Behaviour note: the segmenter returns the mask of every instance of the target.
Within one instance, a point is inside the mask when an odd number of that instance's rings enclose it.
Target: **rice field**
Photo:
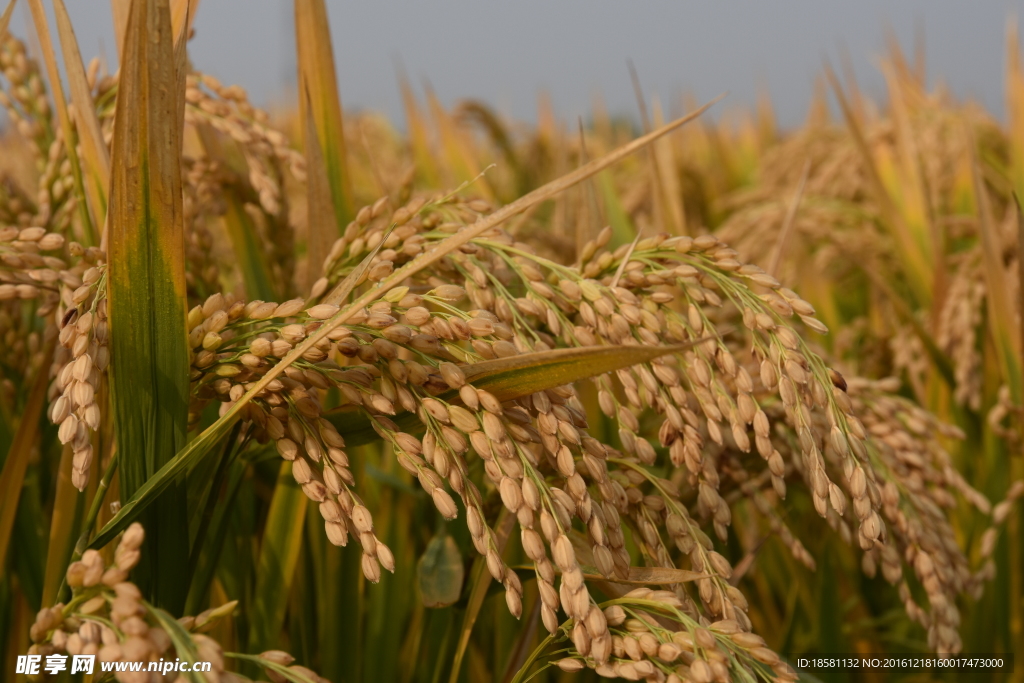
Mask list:
[[[400,76],[405,121],[342,110],[324,0],[294,0],[299,88],[291,108],[266,113],[187,54],[196,1],[113,0],[120,70],[81,53],[63,2],[26,0],[35,34],[19,35],[9,26],[13,0],[0,18],[0,100],[8,121],[0,134],[0,611],[0,680],[246,683],[537,681],[1024,681],[1024,668],[956,670],[937,661],[1024,653],[1024,419],[1024,264],[1024,71],[1016,33],[1006,35],[1005,115],[927,88],[923,68],[893,44],[882,66],[887,96],[875,102],[847,75],[827,68],[803,125],[782,130],[767,101],[747,112],[721,102],[639,100],[637,120],[611,118],[598,103],[586,121],[561,121],[540,97],[536,125],[508,121],[482,101],[465,101],[450,109]],[[929,660],[926,667],[803,667],[799,659],[831,656]],[[176,663],[160,672],[109,669],[125,662]],[[90,675],[56,665],[82,655],[96,658]]]

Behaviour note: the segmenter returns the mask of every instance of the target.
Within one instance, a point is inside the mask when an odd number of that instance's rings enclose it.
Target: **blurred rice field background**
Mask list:
[[[767,475],[748,486],[723,482],[720,494],[732,510],[727,536],[715,546],[733,563],[730,582],[746,596],[751,629],[782,657],[815,653],[926,653],[958,641],[964,653],[1024,653],[1024,529],[1019,498],[1024,492],[1023,224],[1017,197],[1024,197],[1024,68],[1017,34],[1006,34],[1005,112],[993,112],[927,85],[922,60],[893,44],[879,67],[887,85],[883,99],[866,96],[847,70],[824,66],[807,116],[800,126],[780,128],[767,98],[749,111],[716,103],[713,117],[702,117],[512,219],[502,227],[550,261],[587,268],[600,244],[626,268],[632,246],[644,238],[713,235],[813,306],[828,335],[807,334],[808,345],[837,373],[885,395],[861,417],[868,434],[897,452],[890,474],[905,495],[920,503],[904,521],[926,551],[963,553],[963,579],[937,590],[913,552],[884,561],[860,548],[856,530],[818,515],[811,487],[791,484],[783,500]],[[485,102],[468,99],[446,108],[431,91],[399,77],[405,120],[392,122],[379,113],[330,110],[338,100],[329,44],[315,38],[317,28],[297,20],[301,93],[296,106],[262,114],[240,89],[216,81],[217,64],[195,64],[189,74],[181,138],[184,197],[184,290],[190,310],[222,291],[252,300],[284,301],[316,291],[324,260],[354,269],[330,249],[359,211],[385,197],[392,208],[455,189],[485,215],[698,107],[696,100],[659,100],[636,76],[637,116],[612,118],[600,103],[582,120],[561,120],[542,95],[534,124],[507,120]],[[272,446],[256,444],[224,466],[189,474],[218,482],[199,535],[193,527],[189,575],[178,603],[186,615],[238,601],[207,633],[225,649],[251,653],[281,649],[332,682],[523,681],[520,671],[546,637],[530,560],[513,536],[501,559],[523,575],[521,618],[511,616],[500,584],[491,581],[465,523],[448,523],[382,440],[347,448],[352,477],[395,566],[372,584],[355,547],[337,548],[325,539],[320,511],[306,502]],[[61,581],[78,539],[112,520],[126,472],[94,503],[107,436],[98,437],[91,478],[80,470],[31,393],[55,333],[37,313],[44,303],[14,294],[1,300],[0,408],[0,678],[8,681],[38,613],[61,597]],[[11,31],[0,44],[8,122],[0,138],[0,224],[23,227],[25,220],[65,221],[67,239],[99,247],[104,222],[87,173],[74,182],[60,150],[46,156],[72,92],[55,99],[45,45],[27,48]],[[83,70],[102,148],[113,144],[118,81],[98,60]],[[619,422],[602,414],[597,387],[579,387],[594,438],[622,448]],[[822,681],[958,680],[956,676],[863,672],[822,677]],[[953,600],[957,622],[927,630],[914,603],[936,605]],[[666,459],[655,415],[641,412],[636,429]],[[597,680],[595,672],[567,673],[551,666],[530,681]],[[917,569],[902,589],[886,579],[892,562]],[[191,428],[205,429],[217,419],[216,409],[190,414]],[[497,529],[501,499],[492,486],[485,511]],[[630,533],[625,546],[638,567],[646,557]],[[77,133],[81,159],[90,169],[88,135]],[[64,209],[63,197],[78,192],[89,199]],[[185,3],[171,3],[171,16],[180,28]],[[1024,661],[1013,675],[990,680],[1024,680]],[[757,501],[771,498],[771,515]]]

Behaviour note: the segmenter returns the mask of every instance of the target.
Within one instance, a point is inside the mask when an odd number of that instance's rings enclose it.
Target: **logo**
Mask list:
[[[21,655],[17,657],[15,674],[39,675],[41,670],[49,674],[54,675],[68,670],[68,655],[53,654],[45,656],[45,663],[43,655]],[[95,664],[95,655],[72,655],[69,673],[74,674],[78,673],[93,674]]]

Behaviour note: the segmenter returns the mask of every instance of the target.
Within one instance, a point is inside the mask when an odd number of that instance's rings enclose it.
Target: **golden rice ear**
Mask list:
[[[464,381],[471,382],[475,389],[490,392],[498,402],[513,401],[549,389],[572,384],[578,381],[650,361],[669,354],[679,353],[707,340],[700,339],[688,343],[662,346],[595,346],[557,349],[523,354],[492,360],[457,366],[464,375]],[[378,440],[379,436],[368,418],[358,413],[339,411],[325,415],[345,436],[346,442],[351,446],[367,444]],[[414,415],[406,413],[395,416],[394,420],[400,428],[416,429],[419,423]],[[456,401],[458,392],[454,389],[439,396],[444,399]]]
[[[64,140],[76,140],[75,130],[64,94],[55,51],[50,34],[46,13],[41,0],[28,0],[46,69],[54,105]],[[87,240],[92,244],[97,244],[100,238],[97,229],[98,221],[93,217],[99,215],[106,203],[102,190],[102,179],[85,184],[83,180],[82,168],[75,145],[65,145],[68,160],[70,164],[75,190],[80,199],[78,213]],[[92,214],[88,204],[92,204]],[[72,77],[72,84],[76,80]],[[74,54],[70,59],[74,60]]]
[[[0,440],[8,451],[0,463],[0,567],[10,549],[18,581],[0,580],[15,626],[39,602],[29,653],[101,648],[114,660],[144,647],[170,661],[212,661],[222,683],[248,680],[220,665],[234,657],[278,683],[321,683],[325,680],[280,649],[252,656],[220,651],[242,631],[253,649],[304,641],[298,656],[335,678],[462,677],[523,683],[549,666],[635,680],[796,680],[796,676],[758,634],[785,634],[794,583],[808,584],[799,597],[823,648],[848,638],[885,648],[862,618],[837,631],[829,622],[867,586],[841,575],[857,565],[892,584],[868,606],[919,646],[945,653],[1021,642],[1011,611],[987,608],[1020,594],[1020,509],[1022,376],[1024,219],[1009,199],[1024,192],[1024,84],[1015,27],[1008,38],[1005,124],[930,92],[896,47],[884,72],[891,96],[877,109],[848,77],[836,94],[848,125],[828,125],[824,98],[803,128],[775,139],[770,112],[643,139],[591,165],[628,130],[598,111],[587,136],[567,135],[549,110],[511,153],[494,119],[491,140],[471,139],[431,93],[418,104],[403,79],[409,135],[393,135],[369,116],[358,122],[376,145],[349,165],[320,129],[324,101],[341,136],[341,109],[330,73],[323,98],[303,83],[289,126],[253,107],[242,89],[187,70],[186,41],[198,0],[114,0],[122,78],[84,69],[64,0],[53,0],[62,61],[45,24],[46,0],[29,0],[40,35],[35,46],[5,35],[13,3],[0,16],[0,57],[7,114],[0,178]],[[297,27],[313,81],[331,59],[324,0],[296,0],[295,10],[320,19]],[[345,225],[328,156],[340,154],[342,169],[386,195]],[[311,299],[297,299],[292,219],[308,191]],[[513,172],[490,173],[482,187],[502,202],[430,194],[486,165],[504,152]],[[113,421],[108,408],[108,304],[119,321]],[[180,572],[190,591],[180,621],[142,596],[173,606],[179,581],[153,564]],[[180,372],[181,299],[211,295],[184,315],[189,365]],[[449,537],[421,525],[424,514],[467,526]],[[183,383],[188,426],[213,425],[177,444]],[[650,142],[650,163],[608,164]],[[513,202],[515,196],[579,163],[585,167]],[[116,264],[94,246],[109,223]],[[422,596],[416,596],[411,569],[429,541],[418,575]],[[143,553],[142,516],[158,554]],[[758,603],[750,606],[739,587],[756,583]],[[87,478],[94,446],[103,476]],[[592,195],[562,191],[577,182],[592,184]],[[538,622],[552,633],[533,653]],[[39,427],[48,391],[52,428]],[[138,12],[160,24],[143,36]],[[226,290],[242,280],[250,302]],[[104,138],[115,132],[114,165]]]
[[[481,219],[472,225],[448,238],[434,249],[417,257],[372,289],[341,309],[292,350],[256,382],[209,428],[180,455],[195,459],[200,450],[211,447],[210,440],[216,440],[223,436],[245,406],[270,383],[332,331],[363,308],[408,278],[428,267],[481,234],[583,180],[590,177],[662,136],[696,118],[718,101],[719,97],[690,114],[677,120],[537,189],[516,201]],[[123,518],[118,524],[128,523]]]

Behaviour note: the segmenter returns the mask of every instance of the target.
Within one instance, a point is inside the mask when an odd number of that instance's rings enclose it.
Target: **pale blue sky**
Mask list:
[[[666,103],[685,90],[704,100],[729,90],[728,106],[752,104],[761,85],[768,90],[784,125],[799,124],[806,110],[815,78],[826,58],[837,65],[843,45],[849,51],[860,81],[870,92],[880,93],[882,82],[874,60],[885,52],[885,28],[890,27],[910,52],[917,27],[924,30],[930,79],[942,78],[959,97],[973,96],[1001,117],[1006,28],[1011,17],[1024,15],[1024,1],[878,0],[839,2],[824,0],[695,2],[690,0],[476,0],[387,0],[359,2],[328,0],[342,99],[346,107],[381,109],[400,125],[402,113],[395,75],[396,59],[401,61],[417,86],[427,78],[445,104],[466,97],[484,99],[515,118],[533,119],[538,89],[549,91],[558,114],[570,122],[589,111],[594,92],[602,92],[612,112],[635,115],[636,105],[626,64],[632,58],[647,95],[658,93]],[[258,104],[265,104],[287,92],[294,79],[291,3],[280,0],[201,0],[191,55],[194,65],[226,82],[243,85]],[[106,0],[66,0],[86,58],[102,50],[109,56],[116,54]],[[14,18],[12,29],[25,36],[25,16]]]

